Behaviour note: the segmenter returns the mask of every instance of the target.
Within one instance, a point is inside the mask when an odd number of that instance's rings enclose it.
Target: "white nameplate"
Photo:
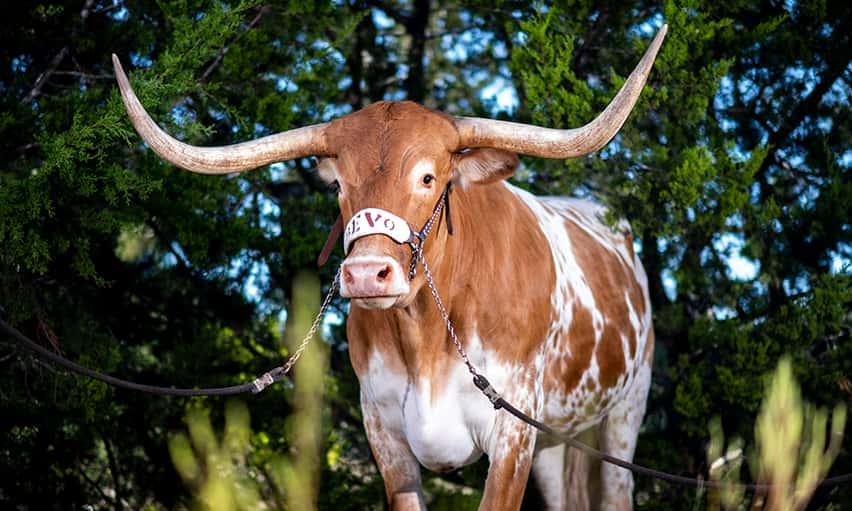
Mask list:
[[[359,211],[350,219],[344,231],[343,243],[344,253],[348,254],[351,244],[359,238],[376,234],[382,234],[401,244],[410,240],[411,232],[408,223],[401,218],[387,211],[377,208],[367,208]]]

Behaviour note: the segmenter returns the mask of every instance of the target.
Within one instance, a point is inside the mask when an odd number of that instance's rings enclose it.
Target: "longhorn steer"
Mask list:
[[[114,63],[123,98],[133,124],[152,149],[172,163],[192,171],[215,174],[241,171],[278,161],[309,155],[320,156],[319,173],[327,182],[337,181],[342,218],[347,222],[360,212],[372,223],[381,216],[418,228],[431,216],[449,183],[456,183],[451,199],[455,234],[449,235],[446,216],[432,230],[423,249],[439,292],[470,359],[504,397],[530,415],[570,435],[600,423],[602,450],[621,459],[632,459],[650,385],[653,334],[646,276],[632,249],[632,239],[625,223],[614,230],[601,222],[602,208],[582,200],[536,197],[505,182],[518,165],[517,153],[553,158],[577,157],[599,149],[615,135],[637,100],[666,31],[664,26],[615,99],[597,119],[579,129],[559,130],[480,119],[450,117],[409,102],[380,102],[329,123],[289,131],[251,142],[220,148],[198,148],[176,141],[157,127],[137,100],[115,56]],[[530,471],[534,474],[550,509],[564,509],[567,501],[565,448],[507,414],[495,410],[471,382],[420,272],[409,279],[412,251],[388,229],[355,238],[342,265],[341,294],[353,303],[347,325],[351,361],[360,381],[365,428],[394,510],[423,508],[419,464],[440,472],[467,465],[486,453],[491,463],[480,509],[518,510]],[[631,509],[632,475],[606,463],[602,468],[602,509]]]

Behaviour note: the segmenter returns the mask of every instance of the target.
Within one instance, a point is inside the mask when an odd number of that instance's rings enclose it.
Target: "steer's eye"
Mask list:
[[[433,182],[435,178],[434,176],[430,174],[425,174],[422,179],[422,183],[426,186],[430,186],[432,182]]]

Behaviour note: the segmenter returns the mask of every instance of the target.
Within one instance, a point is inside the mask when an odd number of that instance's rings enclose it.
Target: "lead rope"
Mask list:
[[[431,272],[426,261],[421,245],[421,250],[416,254],[423,267],[424,277],[455,348],[472,376],[474,385],[488,398],[496,410],[503,409],[518,419],[540,431],[552,436],[565,443],[597,459],[640,474],[682,485],[700,488],[757,490],[764,491],[772,488],[772,484],[734,483],[681,476],[638,465],[609,455],[558,431],[547,425],[534,419],[517,408],[503,398],[483,375],[478,372],[470,360],[453,326],[448,313],[438,292]],[[852,482],[852,473],[825,479],[817,486],[828,486]]]
[[[302,355],[310,342],[313,338],[330,303],[338,288],[341,274],[341,268],[339,268],[318,313],[305,337],[301,342],[296,350],[283,365],[275,368],[263,374],[251,382],[228,387],[193,389],[184,389],[141,384],[121,379],[87,368],[69,360],[47,349],[25,336],[0,317],[0,330],[43,358],[76,374],[86,376],[103,382],[116,387],[158,395],[186,397],[195,396],[229,396],[247,393],[257,394],[269,386],[283,379]]]

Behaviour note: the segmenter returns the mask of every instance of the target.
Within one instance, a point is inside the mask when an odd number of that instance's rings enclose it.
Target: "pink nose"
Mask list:
[[[373,261],[353,261],[344,263],[342,273],[343,284],[342,289],[346,296],[358,298],[394,296],[401,294],[399,270],[390,261],[377,260]]]

